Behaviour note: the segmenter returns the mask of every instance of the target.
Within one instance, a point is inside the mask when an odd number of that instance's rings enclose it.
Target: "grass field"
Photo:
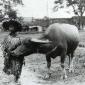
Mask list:
[[[75,72],[73,73],[69,73],[67,69],[67,72],[68,78],[63,80],[60,78],[61,72],[60,63],[60,59],[58,56],[56,59],[52,59],[52,63],[51,70],[52,74],[50,79],[46,80],[42,79],[42,76],[47,72],[46,69],[46,64],[45,55],[36,53],[37,54],[33,54],[29,56],[26,56],[25,58],[25,62],[26,62],[25,66],[23,65],[22,73],[21,76],[20,81],[21,79],[21,85],[85,85],[85,47],[83,46],[85,43],[85,32],[81,31],[80,32],[80,46],[82,47],[78,47],[75,52],[75,60],[74,64]],[[3,66],[3,59],[4,61],[3,57],[0,57],[0,85],[16,85],[13,81],[13,77],[11,76],[9,76],[5,74],[2,72]],[[31,37],[36,38],[42,35],[40,34],[18,34],[22,37],[21,38]],[[5,33],[3,32],[1,33],[0,34],[0,43],[3,39],[8,33]],[[68,65],[68,58],[67,56],[65,63],[66,69]]]

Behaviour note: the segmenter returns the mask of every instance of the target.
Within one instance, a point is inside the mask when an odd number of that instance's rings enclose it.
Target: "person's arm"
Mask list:
[[[26,38],[22,40],[20,45],[17,46],[17,48],[11,51],[11,55],[18,57],[18,56],[22,56],[26,54],[28,50],[31,50],[27,48],[31,48],[29,47],[33,45],[30,44],[30,38]]]

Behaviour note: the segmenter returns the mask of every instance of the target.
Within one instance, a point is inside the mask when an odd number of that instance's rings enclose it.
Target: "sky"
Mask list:
[[[54,1],[55,0],[23,0],[24,6],[22,6],[18,5],[17,7],[18,11],[18,15],[20,16],[27,17],[43,18],[45,16],[47,16],[51,18],[69,18],[73,16],[73,13],[71,11],[73,10],[71,8],[67,9],[69,8],[60,9],[59,11],[55,12],[53,12],[53,7],[55,6]],[[67,13],[67,11],[69,11],[70,9],[70,13]]]

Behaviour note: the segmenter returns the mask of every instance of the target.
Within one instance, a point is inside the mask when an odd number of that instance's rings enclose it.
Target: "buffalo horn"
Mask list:
[[[44,43],[42,44],[46,43],[50,43],[52,41],[47,40],[49,39],[44,40],[33,38],[29,41],[36,43]]]

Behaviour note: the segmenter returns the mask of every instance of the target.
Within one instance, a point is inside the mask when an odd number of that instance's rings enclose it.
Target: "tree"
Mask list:
[[[78,22],[79,26],[79,29],[82,29],[83,27],[82,17],[85,11],[85,0],[67,0],[67,4],[68,8],[70,5],[73,9],[74,14],[78,16],[79,20],[79,24]]]
[[[44,15],[44,19],[43,17],[44,21],[46,21],[46,27],[48,27],[50,23],[49,21],[50,21],[49,17],[45,16]]]
[[[19,4],[22,5],[23,5],[22,0],[0,0],[0,4],[1,8],[0,11],[3,16],[8,15],[10,19],[11,18],[15,18],[14,19],[18,16],[15,14],[17,14],[16,10],[15,10],[12,8]]]
[[[8,15],[10,19],[16,19],[17,17],[17,12],[15,10],[11,10],[7,12],[7,16]]]
[[[79,25],[79,29],[81,29],[83,26],[82,19],[82,17],[85,11],[85,0],[66,0],[66,5],[67,7],[71,6],[73,9],[74,14],[78,16],[79,20],[79,24],[78,22]],[[63,3],[64,0],[58,0],[54,2],[56,3],[54,4],[58,5],[59,3],[60,6],[61,7]],[[53,7],[56,9],[57,8],[58,10],[59,7],[58,6],[56,7],[57,6]],[[80,27],[81,25],[82,27]],[[59,1],[60,1],[61,2],[59,2]],[[62,6],[62,8],[63,8],[63,7]]]
[[[63,4],[63,0],[55,0],[54,3],[55,5],[53,9],[54,12],[57,11],[59,10],[57,9],[64,8]]]

